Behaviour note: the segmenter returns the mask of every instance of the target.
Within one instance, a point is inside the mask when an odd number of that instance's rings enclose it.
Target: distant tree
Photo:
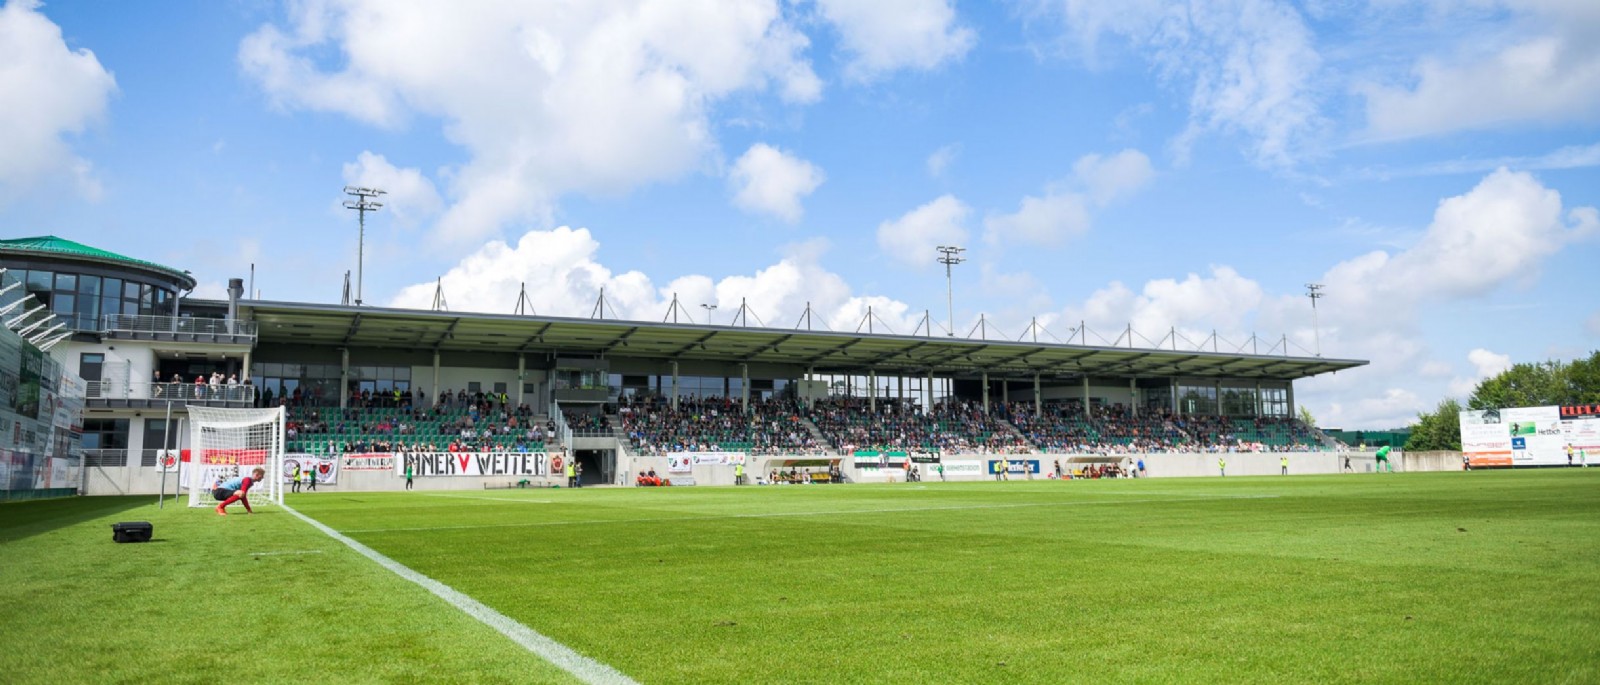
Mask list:
[[[1570,364],[1558,361],[1549,361],[1538,363],[1520,363],[1497,375],[1480,382],[1468,401],[1468,406],[1474,410],[1516,407],[1526,407],[1573,404],[1577,395],[1570,381]]]
[[[1298,413],[1298,419],[1308,427],[1315,427],[1317,424],[1313,413],[1304,405],[1300,405]]]
[[[1404,447],[1408,451],[1460,451],[1462,447],[1460,433],[1459,414],[1462,409],[1461,405],[1455,398],[1447,398],[1441,402],[1433,412],[1421,413]]]

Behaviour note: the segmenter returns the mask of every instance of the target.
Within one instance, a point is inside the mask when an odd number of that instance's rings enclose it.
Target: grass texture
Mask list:
[[[1237,683],[1600,682],[1600,469],[1288,477],[762,487],[291,494],[290,505],[362,543],[644,683]],[[84,498],[0,505],[0,682],[565,682],[568,677],[489,629],[281,511],[222,518],[204,510],[155,509],[149,498]],[[151,519],[160,542],[113,545],[109,522]]]

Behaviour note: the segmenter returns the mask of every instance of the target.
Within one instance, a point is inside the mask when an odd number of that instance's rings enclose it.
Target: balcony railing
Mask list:
[[[110,337],[133,339],[235,342],[251,342],[257,335],[257,322],[206,318],[119,314],[109,314],[102,317],[101,333]]]
[[[128,450],[123,448],[114,449],[86,449],[82,450],[84,460],[83,465],[87,467],[127,467]]]
[[[247,407],[255,405],[257,387],[250,385],[203,385],[191,383],[125,383],[117,381],[91,381],[86,384],[86,401],[93,407],[148,406],[163,405],[168,401],[216,406]]]

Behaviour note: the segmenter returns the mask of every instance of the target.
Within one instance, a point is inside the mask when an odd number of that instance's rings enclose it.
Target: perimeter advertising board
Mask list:
[[[1513,466],[1553,466],[1566,464],[1564,439],[1560,423],[1560,408],[1555,406],[1505,409],[1501,411],[1502,425],[1506,427],[1511,441]]]
[[[1469,464],[1475,467],[1506,466],[1513,466],[1510,435],[1507,427],[1501,423],[1501,413],[1497,410],[1466,410],[1460,412],[1460,424],[1463,453]]]
[[[416,477],[453,476],[551,476],[550,454],[543,452],[487,452],[481,453],[453,452],[414,452],[401,454],[395,463],[397,475],[403,475],[405,463],[414,464]]]

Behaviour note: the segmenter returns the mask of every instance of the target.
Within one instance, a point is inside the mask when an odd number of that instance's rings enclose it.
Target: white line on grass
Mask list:
[[[316,554],[320,554],[324,550],[296,550],[292,551],[259,552],[251,553],[251,556],[266,556],[289,555]]]
[[[1191,502],[1221,500],[1278,498],[1278,495],[1241,495],[1232,496],[1143,499],[1103,501],[1022,503],[1010,504],[919,507],[743,514],[616,519],[599,519],[498,524],[359,529],[345,531],[350,534],[528,527],[603,524],[626,524],[646,522],[665,522],[790,517],[825,516],[911,512],[996,509],[1065,506],[1118,505],[1141,503]]]
[[[573,675],[585,683],[600,684],[637,685],[636,681],[611,667],[589,658],[472,598],[440,582],[411,569],[325,525],[285,505],[285,510],[399,576],[424,588],[474,618],[504,635],[529,651]]]
[[[538,500],[514,498],[492,497],[468,495],[436,494],[428,493],[424,496],[437,497],[498,501],[522,503],[529,503],[550,504],[555,502],[548,500]]]

